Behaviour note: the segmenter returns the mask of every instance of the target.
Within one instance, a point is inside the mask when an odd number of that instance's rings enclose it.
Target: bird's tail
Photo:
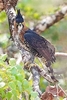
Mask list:
[[[48,60],[45,64],[47,68],[48,72],[49,73],[51,78],[54,82],[58,82],[59,81],[55,78],[53,68],[51,66],[51,62],[49,61]]]
[[[51,63],[53,62],[49,61],[46,61],[46,59],[42,58],[40,59],[39,59],[42,64],[44,68],[45,71],[47,68],[48,73],[53,81],[53,82],[57,82],[59,81],[55,78],[53,68],[51,67]]]

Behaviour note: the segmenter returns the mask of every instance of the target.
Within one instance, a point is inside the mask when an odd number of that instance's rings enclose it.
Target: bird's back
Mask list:
[[[54,56],[55,52],[55,48],[54,47],[51,43],[41,36],[37,34],[33,31],[29,29],[29,30],[26,31],[24,35],[25,40],[26,40],[30,47],[36,51],[39,57],[43,57],[47,60],[51,61],[51,62],[55,61],[55,57]]]

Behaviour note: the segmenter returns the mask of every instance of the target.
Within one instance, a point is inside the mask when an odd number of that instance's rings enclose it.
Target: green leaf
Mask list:
[[[31,97],[36,98],[38,95],[38,93],[33,91],[31,93]]]
[[[12,80],[15,80],[15,76],[12,75],[10,76]]]
[[[23,81],[25,77],[21,75],[23,74],[19,73],[16,75],[16,79],[20,81],[21,83]]]
[[[21,71],[22,70],[22,66],[18,65],[16,65],[18,71]],[[24,72],[23,71],[23,73],[24,73]]]
[[[0,57],[1,60],[5,61],[7,57],[7,54],[2,54]]]
[[[19,91],[22,92],[22,83],[20,81],[16,81]]]
[[[10,74],[11,72],[11,74],[16,76],[18,73],[17,69],[18,68],[15,67],[11,68],[10,72],[11,70]]]
[[[23,85],[24,89],[25,89],[29,88],[29,83],[25,78],[23,81]]]
[[[12,92],[10,91],[9,90],[6,94],[6,96],[7,100],[10,100],[12,96]]]
[[[12,97],[13,97],[12,100],[18,100],[17,95],[18,97],[17,92],[14,88],[12,91],[12,95],[13,93]]]
[[[1,98],[5,98],[6,95],[5,95],[5,91],[2,88],[0,88],[1,91],[0,91],[0,94],[1,94],[0,96],[1,96]],[[1,89],[2,89],[2,90]]]
[[[7,68],[7,66],[3,60],[0,60],[0,67]]]
[[[16,64],[16,60],[13,58],[12,57],[9,61],[9,65],[11,66],[15,66]]]
[[[16,90],[16,84],[12,81],[8,83],[9,87],[13,90]]]
[[[31,97],[30,100],[42,100],[38,97],[34,98],[35,97]]]
[[[3,88],[5,86],[5,82],[0,82],[0,88]]]
[[[29,83],[25,78],[23,81],[23,88],[25,92],[26,90],[29,94],[32,90],[32,85],[31,87]]]

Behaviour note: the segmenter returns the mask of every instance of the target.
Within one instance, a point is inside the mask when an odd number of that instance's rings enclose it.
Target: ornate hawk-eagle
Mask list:
[[[53,74],[53,70],[51,66],[51,63],[55,62],[55,49],[53,45],[43,37],[38,34],[34,31],[26,27],[24,20],[21,14],[20,15],[20,10],[18,10],[17,13],[14,23],[15,27],[15,30],[19,31],[18,32],[18,38],[22,45],[23,43],[25,50],[29,51],[30,52],[36,57],[42,58],[45,60],[43,61],[47,61],[43,64],[45,64],[47,68],[49,73],[50,73],[51,77],[55,82],[56,80]]]

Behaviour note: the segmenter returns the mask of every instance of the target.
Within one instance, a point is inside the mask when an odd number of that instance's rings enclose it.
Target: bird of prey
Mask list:
[[[27,28],[25,24],[24,19],[21,14],[19,9],[17,12],[17,14],[15,18],[15,22],[14,20],[15,24],[15,27],[18,32],[19,36],[19,41],[20,39],[21,45],[23,43],[25,47],[26,50],[30,52],[36,57],[43,58],[45,62],[43,63],[45,64],[47,68],[49,73],[50,73],[51,77],[54,81],[57,81],[53,73],[53,70],[51,66],[52,63],[55,62],[55,49],[53,45],[47,40],[43,37],[38,34],[34,31],[29,28]]]

